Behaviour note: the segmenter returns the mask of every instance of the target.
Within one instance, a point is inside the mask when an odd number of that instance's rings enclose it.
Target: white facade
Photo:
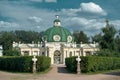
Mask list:
[[[45,42],[44,45],[46,46],[43,46],[43,43],[33,44],[29,44],[19,43],[13,42],[13,48],[19,50],[23,56],[26,55],[33,56],[31,55],[42,56],[47,56],[51,58],[51,64],[58,64],[63,63],[61,64],[65,63],[65,58],[68,57],[81,55],[79,56],[86,56],[93,55],[95,51],[98,51],[99,50],[97,46],[99,45],[97,43],[91,44],[80,44],[72,43],[56,42]]]

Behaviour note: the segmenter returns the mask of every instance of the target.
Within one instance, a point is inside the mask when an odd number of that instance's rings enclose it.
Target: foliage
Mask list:
[[[115,51],[111,51],[108,49],[102,49],[102,50],[95,52],[95,54],[93,55],[97,56],[101,56],[112,57],[120,57],[120,53]]]
[[[101,52],[105,54],[101,54],[103,57],[103,55],[107,56],[105,55],[119,56],[119,54],[118,54],[120,51],[120,44],[119,46],[120,42],[120,30],[117,31],[114,26],[115,25],[109,24],[108,20],[106,20],[106,26],[101,29],[102,33],[100,33],[96,35],[93,37],[91,38],[95,41],[98,42],[102,51],[100,52],[98,53],[102,53]]]
[[[19,57],[13,56],[8,56],[10,57],[6,56],[4,57],[0,57],[0,70],[10,71],[19,72],[32,72],[33,67],[32,56],[17,56]],[[38,59],[37,63],[37,70],[38,72],[43,71],[50,67],[50,58],[49,57],[41,56],[36,58]]]
[[[0,35],[1,33],[0,40],[0,44],[3,45],[3,50],[8,50],[12,49],[12,43],[15,39],[16,41],[16,39],[13,34],[12,32],[1,32]]]
[[[38,61],[37,62],[37,71],[39,72],[44,71],[49,68],[51,63],[51,59],[48,57],[42,56],[37,57]]]
[[[6,56],[20,56],[22,54],[17,50],[5,50],[4,52],[3,50],[3,55]]]
[[[81,57],[80,68],[81,66],[81,72],[86,73],[87,72],[91,72],[102,71],[109,70],[120,69],[120,58],[114,57],[102,57],[92,56],[88,56],[86,57]],[[65,63],[66,61],[66,65],[69,70],[73,72],[76,72],[77,68],[76,65],[77,65],[76,61],[76,57],[72,57],[64,59],[66,60]]]
[[[78,32],[80,31],[76,31],[73,33],[75,40],[75,42],[78,43],[83,42],[84,43],[88,43],[89,41],[89,39],[86,34],[82,31]]]
[[[30,31],[26,31],[20,30],[22,31],[15,31],[14,33],[19,41],[23,42],[24,43],[32,43],[34,41],[36,44],[39,40],[39,33],[38,32]]]
[[[120,33],[116,36],[115,40],[117,51],[120,52]]]
[[[68,70],[72,72],[76,72],[77,67],[76,63],[77,65],[76,58],[78,57],[75,56],[71,57],[65,58],[65,65],[66,65]]]
[[[38,43],[40,40],[41,35],[42,37],[43,32],[37,33],[39,32],[29,31],[19,30],[21,31],[16,30],[18,31],[14,31],[8,32],[6,31],[0,32],[0,45],[4,46],[3,47],[3,50],[12,50],[12,45],[13,41],[17,42],[28,43],[33,43],[31,42]]]
[[[116,49],[117,49],[115,40],[116,36],[115,36],[117,32],[115,28],[112,24],[109,24],[107,20],[106,23],[106,27],[104,27],[100,30],[103,32],[96,35],[93,37],[92,38],[93,40],[99,42],[101,49],[109,49],[111,51],[116,51]]]

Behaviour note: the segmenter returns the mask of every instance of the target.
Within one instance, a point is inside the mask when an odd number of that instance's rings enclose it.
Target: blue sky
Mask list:
[[[26,30],[28,31],[30,30],[39,32],[44,31],[49,28],[53,26],[53,20],[55,19],[55,15],[59,15],[59,17],[61,21],[62,27],[64,27],[71,31],[72,32],[76,30],[83,30],[87,35],[91,36],[96,34],[100,32],[101,30],[101,28],[105,27],[105,19],[109,19],[111,24],[113,24],[117,30],[120,29],[120,14],[119,16],[120,10],[120,4],[119,6],[120,0],[0,0],[0,31],[22,30]]]

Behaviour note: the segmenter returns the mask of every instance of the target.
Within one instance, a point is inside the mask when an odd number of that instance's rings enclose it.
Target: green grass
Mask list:
[[[36,75],[48,73],[52,68],[52,67],[49,68],[44,71],[40,72],[35,73],[38,74]]]
[[[112,70],[100,71],[92,72],[84,73],[80,73],[83,74],[89,75],[100,74],[111,73],[116,72],[120,72],[120,69],[115,69],[117,70]]]

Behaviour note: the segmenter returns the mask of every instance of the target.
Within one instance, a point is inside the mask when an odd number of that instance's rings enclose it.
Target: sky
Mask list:
[[[59,20],[60,18],[62,27],[66,28],[72,32],[75,31],[84,31],[87,35],[92,36],[97,34],[100,33],[101,29],[101,28],[105,27],[105,20],[108,19],[110,24],[113,24],[116,29],[119,30],[120,28],[120,14],[119,16],[120,10],[120,4],[119,6],[120,0],[0,0],[0,31],[11,31],[18,30],[35,31],[40,32],[45,30],[51,27],[53,27],[53,22],[55,18],[55,15],[59,15]]]

